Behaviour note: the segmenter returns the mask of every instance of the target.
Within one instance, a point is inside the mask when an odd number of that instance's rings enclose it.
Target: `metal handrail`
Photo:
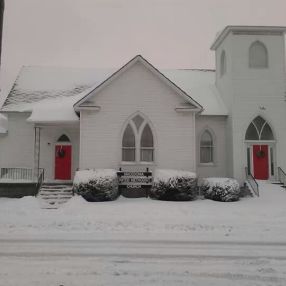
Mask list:
[[[44,180],[44,169],[42,168],[39,169],[39,174],[36,186],[36,192],[35,196],[37,195],[41,187]]]
[[[256,195],[258,198],[259,196],[259,186],[256,180],[252,174],[248,167],[245,167],[245,169],[246,179],[249,184],[251,187],[253,191]]]
[[[286,187],[286,174],[281,167],[278,167],[278,179],[283,185],[283,187]]]

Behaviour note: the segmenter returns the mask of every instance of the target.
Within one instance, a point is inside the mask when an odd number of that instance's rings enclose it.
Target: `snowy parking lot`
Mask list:
[[[145,199],[132,199],[120,198],[116,201],[100,203],[89,203],[76,196],[57,210],[41,209],[37,198],[29,197],[18,199],[0,198],[0,285],[66,285],[248,285],[286,285],[286,191],[276,185],[260,182],[261,197],[257,198],[245,198],[233,203],[223,203],[206,200],[200,200],[188,202],[168,202]]]

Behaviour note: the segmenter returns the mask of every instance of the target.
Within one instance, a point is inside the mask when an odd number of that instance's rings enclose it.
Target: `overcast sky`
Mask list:
[[[119,67],[137,54],[141,54],[158,68],[214,68],[214,54],[209,48],[217,32],[227,25],[275,25],[286,26],[286,0],[5,0],[6,4],[4,18],[2,61],[2,74],[1,78],[2,86],[4,93],[9,88],[20,67],[24,65],[42,65],[65,66],[94,67]]]

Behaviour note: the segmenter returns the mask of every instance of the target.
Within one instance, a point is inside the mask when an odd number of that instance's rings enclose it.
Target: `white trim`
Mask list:
[[[80,106],[76,106],[74,107],[75,111],[84,111],[86,110],[99,111],[101,110],[101,107],[99,106],[94,106],[82,105]]]
[[[210,49],[212,50],[216,50],[230,32],[237,33],[242,33],[246,34],[250,33],[261,34],[284,34],[286,31],[286,27],[280,26],[226,26],[218,35],[215,39]]]
[[[187,107],[175,107],[175,111],[178,112],[192,112],[196,113],[204,111],[202,109]]]
[[[155,165],[156,163],[156,152],[157,140],[155,135],[154,128],[151,122],[147,117],[146,115],[139,111],[138,111],[129,116],[128,118],[125,122],[122,129],[120,136],[120,151],[121,149],[119,164],[122,165]],[[135,161],[123,161],[122,158],[122,152],[123,148],[122,143],[124,133],[128,125],[130,125],[133,131],[135,138]],[[153,161],[141,161],[141,139],[144,128],[148,124],[151,130],[153,138],[153,148],[150,147],[150,149],[153,149]],[[144,119],[140,126],[138,131],[134,121],[133,123],[133,118],[137,116],[138,115],[139,115]]]
[[[250,148],[250,167],[251,173],[254,177],[254,171],[253,152],[253,146],[262,145],[267,145],[268,147],[268,180],[274,180],[276,175],[276,142],[272,141],[255,141],[249,142],[251,141],[245,141],[246,149],[246,167],[247,165],[247,148]],[[273,154],[274,174],[272,177],[271,172],[271,165],[270,148],[273,148]]]
[[[81,105],[92,97],[93,97],[112,82],[114,80],[135,64],[138,62],[142,63],[147,69],[155,75],[159,77],[160,81],[161,80],[171,88],[179,95],[183,97],[191,104],[196,108],[203,111],[203,107],[196,101],[184,91],[152,65],[145,59],[140,55],[137,55],[126,64],[114,73],[104,81],[92,90],[86,95],[81,99],[74,104],[74,109],[80,108]]]
[[[66,133],[68,132],[57,132],[61,134],[57,137],[56,136],[56,141],[54,141],[53,148],[53,177],[52,181],[61,182],[68,182],[72,181],[73,160],[73,154],[74,150],[73,145],[71,139],[71,137]],[[71,179],[69,180],[65,180],[55,179],[56,163],[56,153],[55,155],[56,146],[71,146],[71,162],[70,167]],[[67,142],[58,142],[58,140],[62,135],[66,135],[69,139],[71,141]]]

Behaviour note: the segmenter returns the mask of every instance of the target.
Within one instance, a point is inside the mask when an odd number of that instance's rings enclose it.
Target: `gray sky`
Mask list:
[[[214,68],[214,54],[209,49],[216,33],[227,25],[275,25],[286,26],[286,0],[143,0],[6,0],[4,19],[4,28],[2,58],[2,74],[1,78],[3,93],[8,91],[21,65],[45,65],[91,67],[119,67],[137,54],[141,54],[158,68]]]

